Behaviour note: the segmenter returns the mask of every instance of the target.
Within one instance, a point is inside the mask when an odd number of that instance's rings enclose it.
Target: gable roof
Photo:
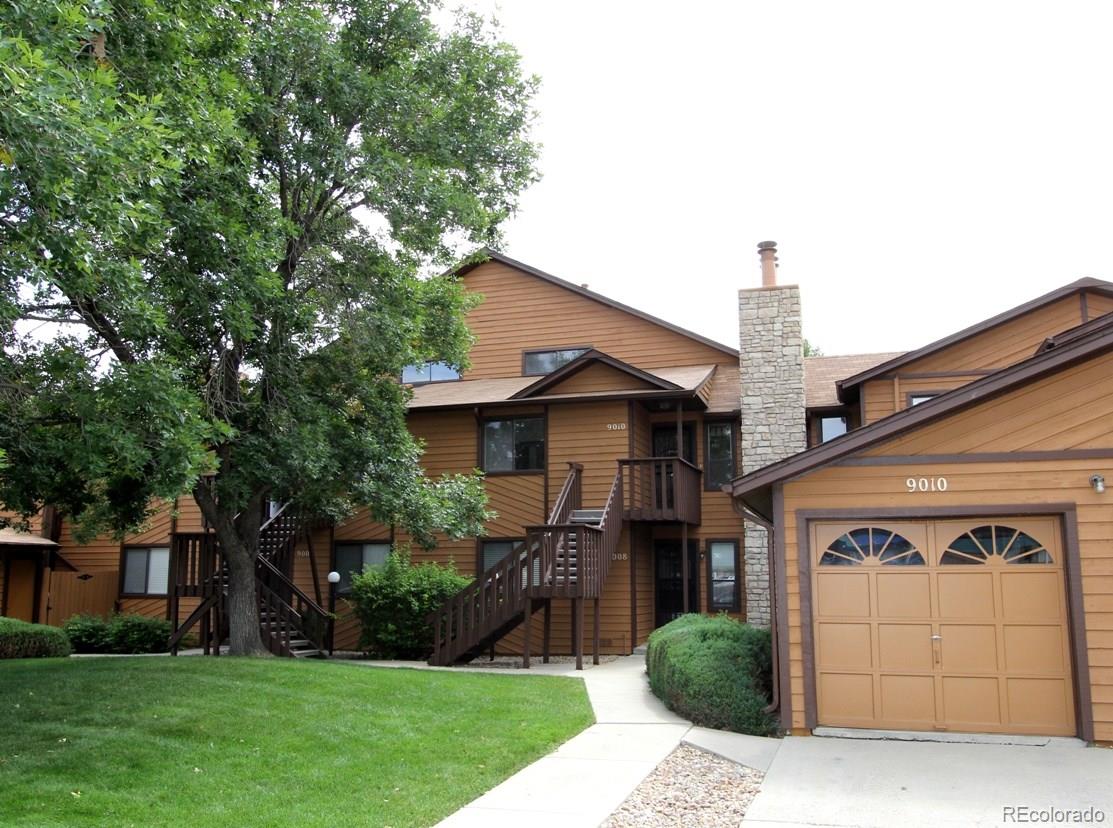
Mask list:
[[[525,398],[537,396],[583,370],[593,364],[603,364],[661,390],[677,390],[681,386],[644,371],[595,349],[590,349],[563,366],[553,371],[512,395],[512,398]]]
[[[837,383],[850,375],[865,371],[886,361],[902,356],[904,352],[890,352],[886,353],[806,357],[804,361],[805,397],[807,408],[835,407],[843,405],[838,396]]]
[[[1113,297],[1113,283],[1088,277],[1080,279],[983,321],[917,349],[903,354],[837,382],[839,398],[846,401],[846,391],[868,380],[890,372],[902,366],[942,350],[1021,316],[1025,314],[1074,294],[1086,291],[1093,291]]]
[[[1052,348],[987,376],[802,452],[733,480],[729,487],[734,497],[747,497],[762,492],[757,498],[763,506],[768,507],[768,488],[775,484],[830,464],[871,446],[953,413],[963,410],[1104,352],[1113,350],[1113,314],[1108,314],[1103,323],[1060,347]]]
[[[462,264],[449,272],[461,278],[487,261],[495,261],[596,302],[629,314],[699,342],[722,353],[738,358],[738,351],[728,346],[597,293],[586,288],[564,280],[519,261],[490,248],[485,247],[473,254]]]

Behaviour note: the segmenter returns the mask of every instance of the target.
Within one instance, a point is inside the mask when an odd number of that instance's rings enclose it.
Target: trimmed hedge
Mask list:
[[[164,618],[151,618],[135,614],[121,614],[108,619],[95,615],[74,615],[62,625],[77,653],[91,653],[138,654],[165,652],[168,648],[167,643],[172,631],[172,624]]]
[[[413,564],[407,550],[395,550],[388,557],[384,566],[353,575],[350,599],[362,624],[361,645],[370,655],[382,658],[423,659],[431,655],[433,644],[433,630],[426,617],[472,581],[458,574],[453,565],[441,565],[430,562]]]
[[[768,630],[747,625],[723,615],[714,617],[688,613],[650,634],[647,652],[647,670],[652,691],[673,711],[701,726],[763,736],[773,735],[778,731],[775,719],[762,710],[769,704],[772,675],[771,637]]]
[[[71,651],[70,643],[65,633],[57,627],[29,623],[15,619],[0,617],[0,659],[43,657],[64,657],[69,655]]]

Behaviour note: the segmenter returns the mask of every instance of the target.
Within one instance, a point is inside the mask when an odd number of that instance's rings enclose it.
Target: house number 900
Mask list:
[[[911,477],[906,480],[907,492],[945,492],[948,488],[948,480],[944,477],[923,477],[917,478]]]

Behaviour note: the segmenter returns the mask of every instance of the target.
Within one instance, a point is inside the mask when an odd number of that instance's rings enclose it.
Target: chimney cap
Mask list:
[[[758,243],[757,248],[760,251],[768,249],[776,250],[778,244],[774,241],[763,241]]]

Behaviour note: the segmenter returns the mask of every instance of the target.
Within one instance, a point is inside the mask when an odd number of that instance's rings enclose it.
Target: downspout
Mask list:
[[[775,578],[776,569],[775,562],[774,524],[746,507],[739,499],[732,497],[732,509],[741,517],[766,529],[767,539],[768,572],[770,593],[770,620],[772,669],[771,698],[770,704],[763,708],[764,713],[771,714],[780,708],[779,655],[777,617],[777,592]]]

